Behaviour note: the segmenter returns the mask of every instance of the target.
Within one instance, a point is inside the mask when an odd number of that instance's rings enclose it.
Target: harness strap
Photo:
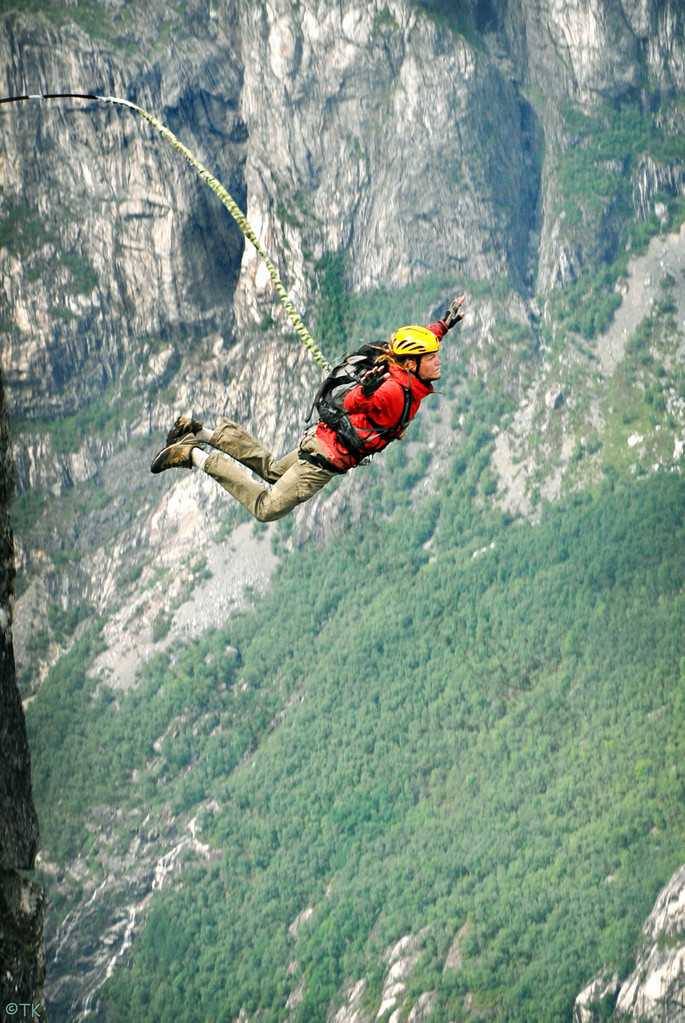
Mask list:
[[[320,454],[305,451],[301,447],[298,453],[299,459],[304,461],[317,467],[336,474],[345,474],[347,470],[341,468]]]
[[[380,439],[384,436],[390,436],[392,440],[396,439],[401,436],[407,425],[410,419],[410,415],[412,399],[411,376],[407,369],[408,384],[406,388],[402,385],[404,400],[403,410],[399,419],[395,426],[389,427],[382,426],[374,421],[371,417],[367,415],[368,420],[377,432]]]

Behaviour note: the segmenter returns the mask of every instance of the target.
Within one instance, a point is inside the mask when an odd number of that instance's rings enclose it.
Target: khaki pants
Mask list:
[[[309,499],[332,479],[337,473],[310,463],[299,457],[300,450],[313,455],[324,456],[311,428],[304,436],[299,449],[295,449],[278,460],[251,435],[235,422],[224,418],[214,432],[209,443],[215,450],[208,456],[203,469],[245,507],[258,521],[267,522],[283,517],[299,504]],[[242,463],[272,486],[265,487],[244,473],[232,459]]]

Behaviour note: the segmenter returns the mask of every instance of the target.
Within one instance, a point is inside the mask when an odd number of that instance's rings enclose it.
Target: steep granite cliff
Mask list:
[[[16,684],[12,634],[12,619],[14,564],[12,533],[7,509],[13,492],[14,477],[2,379],[0,375],[0,965],[0,1011],[5,1019],[5,1006],[23,1004],[42,1007],[45,972],[45,952],[43,940],[43,890],[20,872],[34,870],[38,838],[38,822],[32,798],[30,757],[23,709]]]

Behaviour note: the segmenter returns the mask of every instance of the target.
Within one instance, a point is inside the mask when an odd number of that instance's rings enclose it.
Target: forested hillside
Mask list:
[[[44,815],[46,849],[51,859],[71,859],[84,839],[74,825],[87,805],[118,805],[121,849],[145,828],[140,806],[193,819],[199,844],[175,883],[156,898],[132,958],[101,992],[100,1018],[150,1020],[236,1019],[240,1011],[264,1020],[292,1019],[320,1021],[348,984],[366,980],[364,1006],[372,1018],[382,1003],[384,952],[406,934],[417,938],[415,966],[396,1002],[408,1009],[429,992],[435,1020],[467,1020],[472,1010],[494,1019],[534,1023],[569,1019],[574,996],[603,962],[627,972],[640,927],[659,887],[682,860],[685,823],[683,772],[685,483],[666,472],[640,482],[618,483],[547,508],[537,527],[481,511],[474,500],[473,469],[457,469],[435,496],[288,561],[258,609],[194,644],[151,659],[139,690],[117,698],[85,677],[81,648],[49,678],[27,718],[34,749],[50,742],[56,754],[38,764],[35,783],[39,806],[59,805],[60,815]],[[445,968],[449,948],[459,933],[459,955]],[[91,855],[102,838],[88,828]]]

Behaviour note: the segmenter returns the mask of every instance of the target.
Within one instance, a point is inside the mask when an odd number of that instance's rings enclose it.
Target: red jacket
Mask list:
[[[383,450],[393,437],[378,435],[377,427],[392,428],[400,422],[404,408],[405,390],[411,386],[411,405],[407,422],[417,413],[421,400],[434,391],[432,384],[423,382],[418,377],[399,367],[391,365],[389,369],[390,376],[372,395],[365,397],[361,391],[361,385],[357,385],[345,396],[344,403],[353,426],[369,449],[374,453]],[[344,471],[355,466],[359,459],[343,446],[332,428],[320,421],[316,430],[316,437],[327,458],[335,465]],[[444,337],[445,329],[443,324],[439,322],[428,327],[439,338]]]

